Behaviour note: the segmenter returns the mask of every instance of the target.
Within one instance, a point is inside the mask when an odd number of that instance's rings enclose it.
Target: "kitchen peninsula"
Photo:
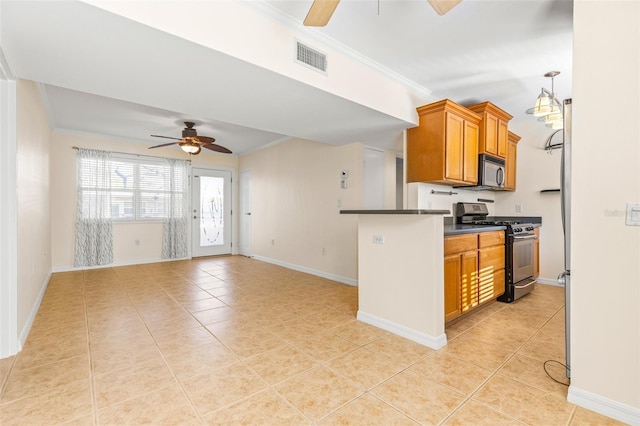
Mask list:
[[[411,210],[342,210],[340,214],[358,214],[358,272],[359,302],[357,319],[435,349],[445,346],[447,341],[444,328],[444,281],[443,252],[444,231],[443,216],[451,213],[446,210],[415,209]]]

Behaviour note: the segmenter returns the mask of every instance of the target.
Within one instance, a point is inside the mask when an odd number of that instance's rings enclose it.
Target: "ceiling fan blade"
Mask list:
[[[312,5],[307,15],[304,20],[304,26],[326,26],[331,17],[335,10],[340,0],[314,0]]]
[[[171,143],[167,143],[159,145],[149,147],[148,149],[150,149],[162,147],[168,146],[180,143],[178,142],[169,142]]]
[[[439,16],[445,14],[462,1],[463,0],[427,0]]]
[[[233,152],[232,151],[222,146],[215,144],[210,143],[212,144],[203,144],[202,147],[218,152],[223,153],[231,154]]]
[[[155,135],[149,135],[152,137],[164,138],[169,139],[178,140],[182,140],[179,138],[169,137],[165,136]]]
[[[215,142],[215,138],[204,136],[196,136],[192,138],[195,139],[201,143],[204,144],[212,144]]]

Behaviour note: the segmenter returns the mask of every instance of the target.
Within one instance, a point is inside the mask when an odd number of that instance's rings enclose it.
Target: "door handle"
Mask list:
[[[197,216],[194,216],[193,219],[197,219]]]
[[[252,214],[249,212],[244,214],[246,214],[246,215],[250,216]]]

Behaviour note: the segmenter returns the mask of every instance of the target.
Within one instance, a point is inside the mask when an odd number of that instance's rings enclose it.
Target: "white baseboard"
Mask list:
[[[297,265],[282,261],[261,256],[254,255],[252,258],[265,262],[273,264],[294,270],[325,278],[345,284],[353,286],[358,286],[358,281],[354,279],[344,277],[307,267]]]
[[[18,345],[18,352],[20,352],[24,346],[34,321],[39,309],[50,280],[52,275],[51,271],[47,276],[43,284],[40,292],[35,302],[24,326],[19,336]]]
[[[130,266],[143,264],[156,263],[176,261],[185,260],[191,260],[191,257],[184,257],[186,258],[164,259],[163,258],[157,259],[150,259],[136,260],[128,262],[117,262],[105,265],[89,266],[76,267],[72,266],[68,267],[54,267],[52,272],[67,272],[87,270],[108,268],[113,267]]]
[[[559,284],[557,279],[549,278],[538,277],[537,280],[537,282],[542,284],[549,285],[553,286],[564,287],[564,285]]]
[[[627,405],[578,388],[571,385],[568,392],[567,400],[572,403],[587,409],[604,415],[633,426],[640,426],[640,408]]]
[[[432,336],[379,317],[359,310],[357,314],[357,319],[368,324],[372,325],[413,341],[433,349],[439,349],[443,347],[447,344],[447,339],[444,333],[439,336]]]

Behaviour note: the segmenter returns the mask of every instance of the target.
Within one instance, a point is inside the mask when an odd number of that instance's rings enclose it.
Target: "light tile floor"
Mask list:
[[[549,425],[618,424],[612,420],[566,402],[567,388],[546,376],[542,365],[547,359],[564,361],[564,313],[562,288],[541,285],[531,294],[513,304],[494,303],[447,328],[449,344],[437,352],[356,320],[357,288],[243,257],[229,256],[53,274],[24,349],[16,357],[0,360],[0,424],[5,425],[22,424],[110,424],[325,425],[510,424]],[[564,379],[563,368],[551,363],[549,372],[558,379]]]

